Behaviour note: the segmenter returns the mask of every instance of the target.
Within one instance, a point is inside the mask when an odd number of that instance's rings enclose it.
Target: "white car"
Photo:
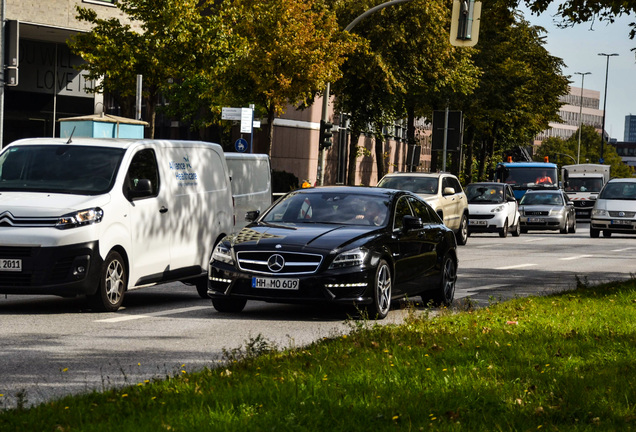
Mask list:
[[[519,236],[521,232],[520,215],[518,208],[518,203],[510,186],[506,184],[493,182],[483,182],[479,183],[472,183],[466,186],[465,191],[468,201],[469,216],[468,233],[498,233],[500,237],[505,238],[509,232],[514,236]]]
[[[597,238],[602,230],[604,237],[610,237],[612,233],[617,233],[636,234],[636,179],[630,178],[616,178],[609,181],[604,187],[600,193],[596,201],[591,214],[590,229],[590,237]]]
[[[377,187],[410,191],[424,199],[442,219],[445,225],[454,231],[458,245],[465,245],[468,237],[468,205],[466,196],[458,179],[455,175],[446,172],[438,173],[399,172],[385,175],[378,183]]]

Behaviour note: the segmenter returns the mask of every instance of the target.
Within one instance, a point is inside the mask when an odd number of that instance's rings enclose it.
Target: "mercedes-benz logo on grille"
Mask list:
[[[625,212],[621,211],[620,211],[618,215],[619,217],[623,217],[625,216]]]
[[[270,271],[274,272],[278,272],[282,270],[285,264],[285,260],[283,256],[279,254],[273,254],[275,255],[271,255],[267,262],[267,265]]]

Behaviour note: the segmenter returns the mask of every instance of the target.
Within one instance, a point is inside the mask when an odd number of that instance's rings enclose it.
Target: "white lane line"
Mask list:
[[[563,258],[559,258],[559,260],[565,260],[563,261],[574,260],[584,258],[593,257],[593,255],[577,255],[579,256],[574,256]]]
[[[141,315],[124,315],[112,318],[97,320],[94,322],[104,322],[111,323],[120,322],[139,319],[155,317],[168,315],[179,314],[187,312],[211,308],[211,306],[195,306],[197,307],[192,307],[155,312]]]
[[[508,266],[495,268],[494,270],[505,270],[523,268],[528,267],[537,266],[537,264],[529,263],[525,264],[523,264]]]
[[[535,238],[524,240],[524,243],[528,243],[532,242],[541,241],[545,240],[545,238],[543,238],[537,237],[539,238]]]
[[[463,290],[457,290],[455,294],[455,299],[463,298],[480,291],[484,290],[488,290],[496,288],[511,286],[508,284],[493,284],[491,285],[487,285],[476,287],[470,288]]]
[[[626,248],[611,250],[611,252],[622,252],[634,249],[634,247],[626,247]]]

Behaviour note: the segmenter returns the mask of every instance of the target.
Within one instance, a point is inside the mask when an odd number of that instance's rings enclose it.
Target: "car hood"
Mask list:
[[[278,249],[280,244],[283,248],[301,249],[306,248],[330,250],[351,242],[379,231],[378,227],[349,226],[322,224],[283,225],[266,224],[250,224],[229,239],[232,246],[236,249],[254,248],[261,249]]]
[[[6,211],[17,217],[58,217],[79,210],[100,206],[104,206],[110,199],[110,195],[91,196],[64,194],[21,192],[0,192],[0,214]]]
[[[601,209],[609,211],[623,211],[632,212],[636,211],[636,200],[627,200],[599,199],[595,204],[596,209]]]

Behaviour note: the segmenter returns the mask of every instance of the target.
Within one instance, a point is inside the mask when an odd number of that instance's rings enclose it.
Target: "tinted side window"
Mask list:
[[[447,178],[449,179],[450,187],[453,187],[456,193],[460,193],[462,192],[462,188],[461,185],[457,179],[452,177]]]
[[[414,211],[416,216],[419,217],[424,225],[430,224],[434,224],[439,223],[439,219],[429,206],[418,200],[412,197],[409,197],[409,201]]]
[[[152,193],[148,196],[152,197],[157,196],[160,184],[159,181],[158,167],[154,150],[150,149],[144,149],[136,153],[133,158],[127,173],[124,189],[125,194],[127,197],[129,191],[135,188],[141,179],[146,179],[150,180]]]
[[[403,217],[407,215],[413,215],[410,207],[406,197],[400,197],[396,205],[394,224],[394,229],[403,229]]]

